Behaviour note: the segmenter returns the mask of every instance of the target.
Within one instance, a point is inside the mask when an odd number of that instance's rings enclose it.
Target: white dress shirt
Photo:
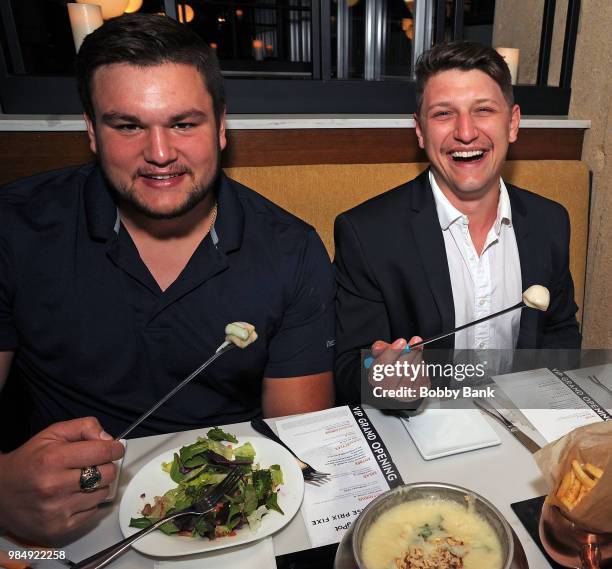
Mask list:
[[[516,304],[522,299],[522,286],[520,260],[512,220],[512,215],[508,193],[504,183],[500,178],[500,193],[496,218],[487,235],[481,255],[477,254],[468,229],[469,219],[452,205],[437,184],[433,174],[430,169],[429,180],[432,188],[448,261],[455,313],[455,325],[459,326]],[[516,347],[519,331],[521,310],[516,310],[459,332],[455,336],[455,349],[512,349]]]

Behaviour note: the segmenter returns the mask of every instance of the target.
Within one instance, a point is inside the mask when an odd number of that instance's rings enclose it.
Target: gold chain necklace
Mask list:
[[[211,216],[210,220],[206,234],[210,232],[213,227],[216,220],[218,208],[217,206],[217,202],[215,201],[211,212]]]

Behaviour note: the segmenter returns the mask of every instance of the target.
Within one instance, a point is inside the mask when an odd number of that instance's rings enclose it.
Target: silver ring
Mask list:
[[[88,466],[90,467],[81,468],[80,480],[79,482],[81,491],[88,493],[88,492],[92,492],[98,488],[100,484],[102,477],[101,473],[97,466]]]

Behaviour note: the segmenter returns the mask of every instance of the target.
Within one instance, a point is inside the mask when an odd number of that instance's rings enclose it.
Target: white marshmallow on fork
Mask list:
[[[226,338],[226,342],[230,342],[241,348],[245,348],[256,340],[257,340],[258,336],[253,325],[245,322],[234,322],[226,325],[225,330]]]
[[[543,311],[547,311],[550,301],[550,294],[548,289],[541,285],[533,285],[523,292],[522,298],[525,305],[531,308]]]

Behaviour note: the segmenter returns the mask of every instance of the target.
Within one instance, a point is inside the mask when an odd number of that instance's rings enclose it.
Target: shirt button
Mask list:
[[[479,302],[480,307],[481,306],[484,306],[486,302],[486,300],[485,299],[481,299]]]
[[[479,347],[480,348],[482,349],[486,347],[486,343],[484,342],[480,342]]]

